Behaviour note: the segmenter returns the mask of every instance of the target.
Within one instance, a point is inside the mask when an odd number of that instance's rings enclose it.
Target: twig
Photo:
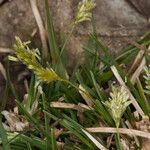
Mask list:
[[[47,40],[46,35],[45,29],[43,23],[42,19],[39,12],[37,5],[37,1],[35,0],[30,0],[31,8],[33,12],[36,22],[38,26],[41,40],[42,44],[42,45],[44,56],[47,56],[48,52]]]
[[[146,132],[133,129],[119,128],[118,129],[119,133],[124,134],[126,134],[132,136],[137,136],[150,139],[150,133],[148,133]],[[116,128],[108,127],[97,127],[93,128],[86,128],[86,130],[92,133],[117,133],[117,129]]]
[[[128,88],[125,84],[118,72],[115,66],[111,66],[111,69],[116,78],[120,84],[120,85],[125,87],[125,88],[129,94],[131,101],[133,105],[136,109],[138,113],[142,116],[145,116],[143,111],[139,105],[134,97]]]

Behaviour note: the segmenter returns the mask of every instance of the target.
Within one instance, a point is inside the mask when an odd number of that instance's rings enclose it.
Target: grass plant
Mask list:
[[[143,137],[150,138],[150,134],[148,131],[149,126],[150,108],[149,104],[150,70],[148,67],[142,68],[134,84],[131,80],[133,74],[138,68],[137,62],[141,62],[144,57],[146,61],[144,66],[149,65],[149,55],[148,50],[150,43],[150,33],[148,33],[135,43],[145,46],[144,54],[139,58],[137,56],[141,49],[136,46],[131,44],[113,57],[108,48],[103,44],[97,36],[94,19],[91,11],[97,6],[94,0],[83,0],[79,3],[70,34],[66,38],[62,47],[59,46],[56,39],[52,17],[48,5],[48,0],[45,0],[46,18],[48,37],[48,41],[49,49],[47,57],[43,57],[42,50],[34,49],[30,48],[29,42],[22,42],[20,38],[16,36],[16,42],[14,46],[15,55],[11,56],[7,60],[5,65],[7,78],[6,85],[2,98],[0,128],[0,149],[9,150],[76,150],[119,149],[129,149],[132,147],[135,149],[140,149],[143,147],[142,142]],[[83,48],[85,55],[85,63],[74,67],[72,74],[68,75],[68,71],[64,62],[66,62],[64,55],[72,35],[78,25],[85,21],[90,21],[92,25],[92,30],[89,36],[87,43]],[[9,72],[9,66],[10,60],[22,62],[31,72],[31,77],[28,83],[29,87],[23,102],[18,96],[13,86]],[[10,93],[13,94],[16,103],[16,107],[13,111],[4,111]],[[143,131],[141,122],[146,117],[148,118]],[[113,66],[116,69],[119,76],[117,79],[115,72],[111,70]],[[14,118],[11,119],[6,117],[6,112],[8,117],[13,114]],[[129,69],[132,64],[134,65],[134,71]],[[139,108],[144,113],[139,113]],[[132,135],[130,137],[129,131],[131,131]],[[137,127],[136,123],[141,123]],[[127,75],[130,71],[130,76]]]

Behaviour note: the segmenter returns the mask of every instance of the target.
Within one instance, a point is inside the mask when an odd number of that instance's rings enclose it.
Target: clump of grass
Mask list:
[[[130,77],[124,73],[129,71],[122,68],[122,64],[127,65],[132,64],[140,50],[133,45],[130,45],[116,56],[112,56],[109,52],[107,47],[98,39],[95,28],[94,23],[92,24],[93,30],[92,30],[87,43],[84,47],[85,56],[85,64],[75,66],[72,74],[66,78],[67,70],[64,63],[66,57],[61,57],[66,47],[76,26],[84,21],[91,21],[92,17],[92,11],[96,5],[94,0],[83,0],[79,3],[75,19],[73,23],[72,30],[66,39],[63,45],[60,49],[56,39],[52,19],[48,5],[48,0],[45,0],[46,15],[48,31],[49,51],[46,59],[38,49],[31,49],[28,45],[29,42],[22,42],[17,36],[15,47],[14,45],[15,56],[8,57],[14,61],[19,61],[26,65],[32,72],[31,79],[28,83],[29,88],[23,102],[16,98],[17,96],[13,87],[7,66],[6,73],[7,83],[5,91],[3,95],[3,101],[5,104],[10,93],[12,93],[16,102],[17,108],[13,111],[15,122],[18,126],[23,124],[25,122],[29,124],[28,128],[22,127],[22,132],[17,131],[10,133],[7,128],[12,129],[11,125],[13,125],[12,121],[9,116],[2,119],[0,123],[0,137],[1,147],[5,150],[14,149],[29,150],[33,149],[46,150],[82,150],[111,149],[122,149],[122,139],[126,148],[134,147],[135,150],[141,148],[139,144],[142,140],[135,137],[138,136],[150,138],[150,133],[137,130],[135,126],[136,122],[141,120],[143,116],[137,118],[134,114],[136,108],[131,107],[128,93],[123,86],[113,87],[109,97],[110,86],[114,80],[111,66],[115,66],[122,79],[119,83],[123,82],[136,99],[140,108],[144,113],[144,115],[150,116],[149,106],[147,92],[144,91],[140,79],[137,79],[134,86],[130,80]],[[141,39],[137,41],[138,44],[142,44],[147,48],[150,44],[149,33]],[[146,87],[149,91],[149,69],[146,67]],[[142,57],[149,58],[147,51]],[[128,136],[129,133],[133,133],[134,139]],[[107,133],[117,133],[117,137],[112,135]],[[103,64],[100,69],[99,66],[100,64]],[[49,58],[52,59],[50,64]],[[120,141],[120,136],[123,137]],[[98,55],[102,53],[104,55]],[[139,77],[143,78],[143,75]],[[95,134],[101,132],[101,134]],[[132,73],[130,75],[132,78]],[[127,134],[127,136],[122,135]]]

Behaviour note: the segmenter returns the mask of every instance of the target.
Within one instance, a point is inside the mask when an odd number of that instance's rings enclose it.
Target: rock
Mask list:
[[[147,25],[148,23],[146,18],[139,14],[139,12],[130,5],[129,0],[114,0],[110,1],[104,0],[96,0],[97,7],[94,11],[94,17],[96,21],[96,25],[98,34],[111,49],[115,51],[120,49],[125,46],[124,37],[134,38],[133,39],[141,35],[148,30]],[[31,40],[31,34],[35,28],[37,28],[36,22],[31,9],[30,6],[29,0],[12,0],[14,1],[9,1],[0,7],[0,47],[11,47],[14,42],[14,36],[18,36],[24,40]],[[69,25],[73,22],[77,4],[78,4],[79,0],[71,0],[73,1],[67,0],[51,0],[49,1],[53,17],[55,29],[58,34],[63,31],[69,32],[71,27]],[[87,37],[89,32],[91,28],[90,23],[82,23],[79,27],[75,36],[76,40],[77,38],[81,39],[81,37]],[[148,1],[144,0],[145,6],[140,0],[139,3],[138,9],[145,11],[144,15],[149,14],[150,9],[143,10],[145,9],[143,7],[147,8],[150,5]],[[44,0],[38,0],[38,4],[43,20],[45,20],[44,9]],[[131,2],[135,5],[135,1],[139,0],[135,0]],[[76,51],[73,48],[72,51]],[[83,42],[80,40],[81,44]]]
[[[140,13],[142,15],[147,19],[149,19],[150,17],[150,1],[148,0],[127,0],[132,6],[132,7],[136,9],[136,11]]]

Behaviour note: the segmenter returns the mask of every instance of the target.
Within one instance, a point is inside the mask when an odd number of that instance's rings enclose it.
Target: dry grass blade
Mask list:
[[[79,92],[89,107],[92,107],[94,105],[92,101],[88,95],[88,94],[84,88],[80,85],[79,84],[79,89],[82,89],[80,90],[79,91]]]
[[[142,48],[137,55],[128,73],[128,76],[130,76],[136,69],[138,67],[140,62],[141,62],[145,52]]]
[[[17,78],[17,81],[21,81],[21,80],[25,79],[25,77],[30,75],[29,71],[25,71],[27,70],[20,72]]]
[[[33,114],[35,111],[36,113],[36,111],[38,108],[38,100],[36,99],[33,103],[31,109],[30,110],[30,114]]]
[[[0,71],[2,74],[5,80],[7,80],[6,71],[2,63],[0,61]]]
[[[44,50],[44,54],[46,57],[48,53],[48,49],[47,42],[46,33],[43,23],[42,19],[40,15],[40,13],[37,6],[37,1],[35,0],[30,0],[31,7],[35,18],[38,26],[41,40],[42,44],[43,52]]]
[[[119,133],[126,134],[132,136],[137,136],[150,139],[150,133],[138,130],[130,129],[122,128],[118,128]],[[87,131],[93,133],[117,133],[117,132],[116,128],[108,127],[97,127],[93,128],[86,128]]]
[[[137,55],[136,58],[135,58],[133,63],[131,67],[130,68],[129,73],[128,71],[128,76],[129,76],[135,71],[139,64],[141,62],[145,52],[145,46],[141,45],[138,43],[129,39],[126,39],[126,40],[129,44],[133,45],[139,49],[140,49],[140,50]]]
[[[69,109],[80,110],[80,109],[85,110],[92,110],[92,108],[91,108],[86,105],[80,103],[77,105],[68,103],[58,102],[51,102],[50,105],[50,107],[57,108]]]
[[[14,51],[12,49],[8,48],[6,48],[0,47],[0,53],[14,53]]]
[[[137,111],[141,116],[145,116],[145,115],[142,109],[141,108],[132,94],[129,90],[127,86],[125,84],[118,72],[115,66],[111,66],[111,69],[116,78],[120,84],[120,85],[124,87],[129,94],[129,96],[133,105]]]
[[[89,138],[100,150],[107,150],[104,146],[97,141],[93,136],[86,131],[82,129],[82,130]]]
[[[135,84],[136,80],[140,75],[146,63],[145,57],[144,56],[139,66],[133,74],[130,80],[131,80],[132,83]]]

